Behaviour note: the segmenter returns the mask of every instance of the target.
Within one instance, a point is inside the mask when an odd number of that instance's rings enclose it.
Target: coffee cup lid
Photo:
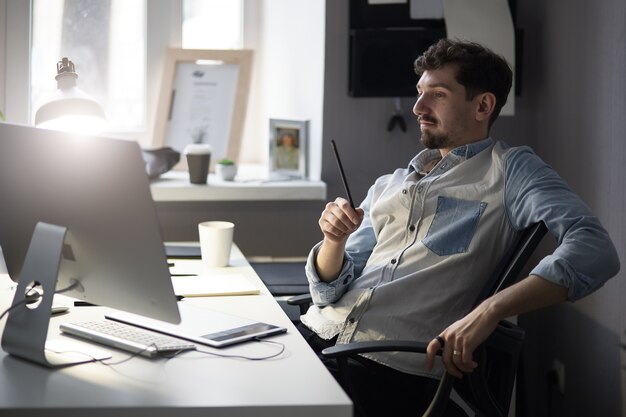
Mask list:
[[[183,153],[186,154],[210,154],[212,150],[211,146],[208,144],[188,144],[185,148]]]

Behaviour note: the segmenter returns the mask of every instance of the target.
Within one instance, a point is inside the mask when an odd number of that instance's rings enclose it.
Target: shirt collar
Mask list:
[[[492,144],[493,140],[489,137],[482,140],[465,145],[455,148],[450,152],[458,156],[464,157],[465,159],[469,159],[488,147]]]
[[[447,155],[445,159],[453,159],[452,160],[454,166],[463,161],[471,158],[491,145],[493,141],[489,136],[488,138],[455,148]],[[409,171],[415,171],[424,175],[425,175],[426,171],[425,167],[433,163],[433,161],[442,159],[439,150],[435,149],[424,149],[415,156],[410,162],[408,167]]]

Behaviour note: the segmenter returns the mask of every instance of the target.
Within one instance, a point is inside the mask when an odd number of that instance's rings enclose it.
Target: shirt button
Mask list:
[[[417,189],[419,193],[420,191],[420,194],[423,190],[423,186],[419,186]]]
[[[401,193],[402,191],[402,194],[407,194],[408,191],[406,189],[402,189]]]
[[[409,228],[409,229],[411,232],[415,231],[416,228],[415,225],[411,225]]]
[[[391,264],[396,264],[397,260],[396,259],[392,259],[391,262]]]

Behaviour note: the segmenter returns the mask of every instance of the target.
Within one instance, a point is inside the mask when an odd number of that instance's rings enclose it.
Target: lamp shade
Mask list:
[[[98,102],[82,91],[76,85],[77,74],[74,69],[74,64],[67,58],[63,58],[57,65],[57,74],[56,78],[58,88],[49,100],[38,109],[35,115],[35,125],[39,127],[72,132],[93,134],[102,132],[106,124],[106,120],[104,110]]]

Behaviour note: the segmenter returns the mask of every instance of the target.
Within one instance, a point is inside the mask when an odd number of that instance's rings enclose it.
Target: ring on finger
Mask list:
[[[453,356],[457,356],[461,355],[461,351],[454,349],[453,352]]]
[[[439,342],[441,348],[443,348],[445,345],[445,341],[442,336],[436,336],[435,339],[436,340]]]

